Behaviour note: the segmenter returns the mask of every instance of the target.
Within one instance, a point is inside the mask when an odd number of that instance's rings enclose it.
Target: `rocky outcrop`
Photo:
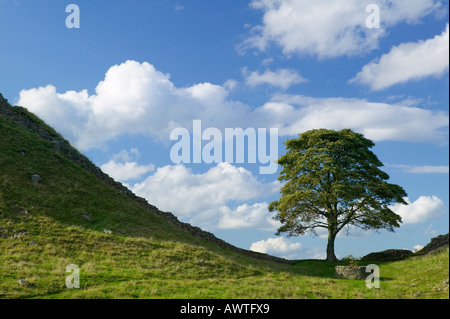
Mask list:
[[[150,204],[143,198],[137,196],[127,188],[106,174],[86,157],[71,146],[69,142],[33,114],[29,112],[24,108],[16,106],[14,107],[10,106],[7,100],[0,94],[0,116],[4,116],[14,122],[21,127],[37,134],[43,139],[52,144],[52,149],[65,155],[68,159],[84,168],[100,180],[109,185],[143,207],[150,212],[159,216],[176,226],[182,230],[202,239],[215,244],[228,250],[242,254],[252,258],[282,263],[292,263],[291,261],[261,253],[242,249],[234,246],[216,237],[211,233],[202,230],[187,223],[179,221],[177,217],[168,212],[163,212],[154,206]]]
[[[431,239],[430,243],[428,244],[418,252],[414,253],[412,251],[406,250],[393,249],[377,252],[371,253],[361,258],[362,261],[393,261],[402,260],[412,256],[419,256],[424,255],[428,253],[443,247],[449,246],[449,234],[447,234],[438,236]]]
[[[423,248],[414,255],[418,255],[417,256],[423,255],[440,248],[442,247],[449,246],[449,233],[446,233],[448,234],[438,236],[434,238],[432,238],[429,244],[428,244]]]
[[[413,252],[408,250],[392,249],[391,249],[383,251],[371,253],[361,258],[362,261],[396,261],[405,259],[412,256]]]

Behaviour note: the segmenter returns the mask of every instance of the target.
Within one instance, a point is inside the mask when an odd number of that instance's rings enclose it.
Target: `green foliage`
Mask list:
[[[276,219],[283,225],[278,229],[278,233],[287,233],[292,236],[313,232],[318,228],[326,228],[329,233],[329,239],[333,241],[337,234],[346,226],[351,225],[365,229],[387,229],[391,231],[401,223],[401,217],[394,213],[389,207],[393,203],[407,204],[403,198],[408,194],[398,185],[386,183],[390,176],[378,168],[384,165],[370,149],[375,145],[372,141],[349,129],[338,131],[320,129],[306,132],[302,134],[296,139],[289,140],[285,143],[287,151],[277,162],[283,167],[279,179],[284,184],[281,190],[282,195],[280,199],[271,203],[268,208],[272,211],[277,211]]]
[[[356,268],[360,266],[359,261],[359,259],[352,256],[353,255],[349,255],[341,259],[342,262],[348,263],[349,266],[354,267]]]
[[[358,258],[356,258],[350,254],[350,255],[347,256],[342,258],[341,261],[341,262],[346,263],[349,267],[356,268],[356,269],[360,267],[360,259]]]

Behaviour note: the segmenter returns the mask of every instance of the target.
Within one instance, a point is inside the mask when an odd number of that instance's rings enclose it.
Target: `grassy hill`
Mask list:
[[[449,276],[448,247],[426,255],[398,262],[379,264],[382,280],[380,289],[368,289],[363,281],[334,279],[334,265],[321,261],[300,261],[292,262],[246,251],[232,246],[197,228],[179,222],[173,215],[161,212],[113,181],[75,150],[59,135],[34,115],[19,107],[10,107],[0,94],[0,298],[449,298],[448,289],[443,283]],[[76,264],[80,270],[80,289],[66,288],[66,266]],[[40,175],[40,182],[32,181],[32,175]]]

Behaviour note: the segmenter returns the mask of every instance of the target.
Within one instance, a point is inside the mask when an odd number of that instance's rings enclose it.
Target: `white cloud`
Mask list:
[[[267,84],[272,86],[281,88],[285,90],[291,86],[295,84],[306,82],[307,80],[302,77],[296,70],[290,69],[278,69],[276,72],[268,70],[261,74],[256,71],[248,72],[247,69],[243,69],[243,74],[245,77],[246,84],[252,87],[260,85]]]
[[[140,156],[139,149],[134,148],[129,151],[123,150],[118,153],[119,154],[114,155],[110,161],[102,165],[101,168],[104,172],[117,181],[124,182],[132,180],[140,179],[142,176],[155,169],[155,167],[153,164],[145,165],[139,165],[137,162]]]
[[[131,180],[135,180],[140,178],[144,175],[154,170],[155,168],[153,164],[147,165],[139,165],[138,163],[134,162],[119,163],[112,160],[107,163],[101,166],[101,169],[112,178],[117,181],[123,182]]]
[[[437,218],[441,216],[445,213],[445,205],[442,200],[435,196],[420,196],[417,200],[411,203],[408,197],[404,200],[410,205],[396,204],[391,207],[394,212],[402,217],[403,224],[411,224],[422,223],[431,219]]]
[[[350,128],[363,134],[367,137],[375,141],[387,140],[444,143],[448,143],[448,134],[449,118],[447,113],[442,111],[433,111],[420,108],[401,105],[382,103],[376,103],[354,98],[314,98],[298,95],[278,95],[273,98],[271,102],[266,103],[262,108],[255,110],[255,113],[271,119],[272,124],[280,128],[280,135],[285,136],[295,135],[308,130],[320,128],[337,129]]]
[[[170,80],[168,75],[156,70],[151,64],[128,61],[122,64],[111,67],[96,88],[96,94],[90,96],[87,91],[58,93],[55,87],[50,85],[43,87],[21,91],[18,104],[26,107],[53,127],[78,148],[82,151],[103,146],[107,142],[125,134],[144,134],[158,141],[168,144],[171,130],[177,127],[192,128],[192,120],[201,119],[203,128],[212,127],[221,129],[228,128],[279,128],[280,136],[294,136],[309,129],[324,128],[334,129],[351,128],[364,134],[375,141],[387,140],[444,143],[448,142],[448,114],[443,111],[435,111],[407,105],[370,102],[361,99],[341,98],[316,98],[298,95],[277,95],[262,106],[256,107],[228,99],[229,90],[234,84],[230,82],[224,86],[202,83],[178,89]]]
[[[18,104],[24,106],[61,132],[65,137],[83,151],[96,147],[100,147],[107,141],[115,138],[123,134],[146,134],[161,141],[169,142],[170,131],[175,127],[192,127],[192,119],[201,119],[206,124],[216,127],[222,127],[221,122],[228,123],[245,124],[246,113],[251,109],[242,103],[227,101],[228,91],[223,87],[207,83],[196,84],[185,88],[176,88],[169,79],[169,75],[156,70],[152,65],[146,62],[128,61],[119,65],[112,66],[107,72],[104,80],[99,83],[96,88],[96,94],[89,96],[86,90],[78,92],[70,91],[61,94],[56,92],[56,88],[51,85],[34,89],[21,91]],[[220,119],[216,118],[215,114],[221,114]]]
[[[273,219],[274,214],[268,211],[268,205],[265,201],[264,203],[257,203],[253,205],[244,204],[239,206],[233,210],[226,206],[222,206],[220,210],[222,214],[218,226],[221,229],[234,229],[251,228],[270,231],[274,231],[282,225]]]
[[[443,33],[425,41],[404,43],[392,48],[390,52],[384,55],[377,61],[373,61],[362,68],[362,71],[357,74],[355,78],[350,81],[369,85],[372,90],[381,90],[396,84],[403,83],[413,80],[417,80],[431,76],[440,76],[449,70],[449,27],[448,23],[446,29]]]
[[[106,163],[100,167],[105,173],[109,175],[117,181],[126,181],[131,180],[138,179],[149,172],[154,170],[154,164],[148,165],[139,165],[138,163],[134,162],[118,163],[112,160]]]
[[[269,220],[266,203],[256,204],[250,206],[244,204],[233,210],[226,206],[230,204],[249,201],[262,197],[270,196],[278,193],[280,189],[279,182],[263,183],[255,178],[251,172],[243,168],[239,168],[227,163],[221,163],[202,174],[195,174],[189,169],[182,165],[159,167],[154,174],[148,177],[141,183],[136,184],[132,191],[147,200],[162,210],[175,212],[180,218],[189,219],[194,224],[209,228],[218,226],[222,228],[237,228],[250,227],[252,222],[255,227],[266,229],[273,226]]]
[[[232,91],[238,86],[239,82],[233,79],[230,79],[226,81],[223,85],[223,87],[230,91]]]
[[[273,64],[274,58],[268,58],[264,59],[261,63],[262,65],[267,66],[271,64],[272,62]]]
[[[393,165],[391,166],[400,168],[404,169],[407,173],[424,173],[426,174],[431,173],[435,173],[440,174],[438,173],[447,174],[449,173],[449,166],[420,166],[400,165]]]
[[[345,55],[349,56],[363,54],[377,48],[379,39],[387,34],[386,29],[402,22],[411,23],[418,23],[420,19],[434,12],[442,10],[441,1],[429,0],[383,0],[377,1],[381,14],[381,29],[369,29],[366,25],[366,20],[369,15],[366,11],[366,7],[373,2],[357,0],[324,0],[320,1],[300,0],[253,0],[251,6],[256,9],[262,10],[264,14],[262,25],[257,26],[252,29],[253,33],[243,44],[243,48],[253,47],[264,51],[270,43],[274,43],[281,47],[285,54],[307,54],[316,55],[320,58],[330,58]]]
[[[63,133],[64,137],[73,142],[78,140],[85,130],[85,126],[89,120],[91,99],[88,94],[87,90],[83,90],[79,92],[69,91],[63,94],[58,94],[55,87],[50,84],[45,87],[34,88],[29,90],[21,90],[18,104],[23,106],[40,117],[50,125]]]
[[[283,237],[279,237],[275,238],[271,238],[252,243],[250,250],[280,257],[288,259],[296,259],[300,258],[299,255],[303,248],[301,243],[293,243],[289,241]]]
[[[417,252],[424,248],[424,246],[419,244],[417,246],[416,244],[413,248],[413,252]]]

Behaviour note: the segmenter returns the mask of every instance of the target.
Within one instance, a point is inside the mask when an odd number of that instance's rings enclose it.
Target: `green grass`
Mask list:
[[[298,261],[293,266],[255,260],[226,250],[192,236],[146,210],[95,177],[54,150],[51,144],[0,116],[0,298],[294,298],[449,298],[448,289],[438,289],[449,276],[448,248],[435,253],[398,262],[379,264],[382,279],[380,289],[368,289],[363,281],[334,279],[334,265],[321,261]],[[76,264],[80,269],[80,289],[68,289],[65,284],[68,264]],[[30,181],[33,174],[40,174],[43,179],[38,185]],[[26,280],[31,284],[25,287],[18,284],[18,280]],[[94,221],[88,222],[82,215],[89,215]],[[112,235],[103,233],[104,228],[112,230]]]

